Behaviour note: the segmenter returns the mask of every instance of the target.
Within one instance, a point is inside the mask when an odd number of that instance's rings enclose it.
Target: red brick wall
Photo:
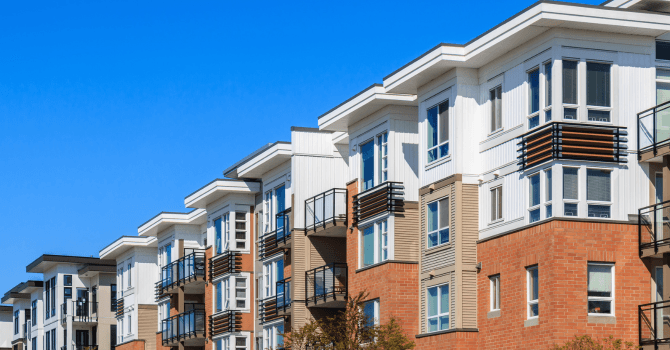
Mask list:
[[[116,350],[145,350],[145,341],[143,340],[135,340],[116,346]]]
[[[478,307],[479,349],[544,349],[553,344],[559,344],[578,335],[587,334],[598,337],[613,336],[629,341],[638,342],[638,305],[650,302],[651,294],[650,273],[638,255],[637,225],[633,225],[553,220],[549,222],[478,244],[478,261],[482,262],[482,269],[478,275]],[[616,324],[589,323],[587,312],[587,265],[588,261],[615,262],[615,304]],[[524,327],[526,316],[526,266],[535,264],[539,267],[539,325]],[[486,318],[489,311],[489,275],[501,274],[501,316],[496,318]]]
[[[415,340],[416,346],[415,350],[424,349],[477,349],[478,332],[455,332],[453,333],[449,333],[425,337],[419,338]]]
[[[156,350],[171,350],[171,348],[170,347],[166,347],[162,345],[162,333],[157,333],[156,336]],[[118,347],[117,348],[118,350]]]

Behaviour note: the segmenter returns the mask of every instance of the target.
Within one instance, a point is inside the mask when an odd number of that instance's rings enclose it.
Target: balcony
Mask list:
[[[210,262],[209,265],[210,269],[209,273],[210,275],[210,280],[222,275],[232,273],[236,273],[240,272],[242,262],[241,253],[234,251],[229,251],[223,254],[210,258]]]
[[[177,292],[176,287],[184,286],[185,293],[190,294],[199,294],[204,293],[204,282],[206,277],[205,266],[205,255],[204,251],[196,251],[181,258],[165,266],[161,270],[161,278],[159,288],[159,294],[172,293]]]
[[[177,346],[180,342],[184,342],[184,346],[203,346],[205,343],[206,332],[205,328],[206,316],[204,304],[185,304],[185,308],[190,308],[190,310],[171,317],[167,319],[162,320],[161,328],[162,332],[162,346]]]
[[[306,303],[307,307],[336,308],[345,308],[348,295],[348,273],[347,264],[343,263],[331,263],[306,272],[306,283],[305,287]]]
[[[210,316],[209,325],[210,335],[210,339],[220,334],[228,333],[238,331],[241,327],[242,318],[239,311],[226,311],[220,312]]]
[[[357,223],[371,217],[387,212],[404,212],[404,187],[402,183],[398,182],[385,182],[379,185],[353,196],[353,222]]]
[[[120,299],[116,299],[116,317],[118,317],[123,316],[124,312],[124,299],[122,298]]]
[[[281,316],[278,314],[277,303],[277,296],[272,296],[259,301],[259,319],[261,324],[269,322],[279,318]]]
[[[322,193],[310,198],[305,201],[305,230],[306,234],[315,236],[338,237],[346,237],[347,211],[347,193],[346,189],[335,188]]]
[[[540,164],[554,160],[574,160],[595,161],[615,163],[626,163],[627,132],[625,127],[558,122],[552,122],[528,132],[522,136],[521,140],[518,144],[518,165],[522,171]]]
[[[638,155],[638,160],[642,162],[647,161],[661,161],[655,158],[670,153],[670,101],[638,113],[637,141]]]
[[[291,209],[290,208],[276,215],[275,222],[277,229],[262,236],[259,242],[259,259],[263,259],[281,252],[285,249],[290,247],[291,230],[290,229],[290,219],[289,214]]]
[[[638,311],[639,343],[642,348],[657,349],[659,345],[666,345],[665,349],[670,343],[670,301],[662,301],[648,304],[638,305]]]
[[[88,345],[76,344],[74,348],[76,350],[98,350],[98,345]]]
[[[641,258],[650,257],[662,257],[662,253],[670,253],[670,201],[666,201],[661,203],[656,204],[645,207],[638,210],[638,228],[639,254]]]
[[[85,300],[67,300],[65,303],[61,304],[61,323],[66,323],[68,318],[71,317],[73,323],[98,323],[98,303]]]
[[[292,303],[291,296],[291,279],[292,278],[288,277],[276,283],[276,287],[277,295],[276,303],[277,311],[279,315],[285,315],[291,312],[291,307]]]

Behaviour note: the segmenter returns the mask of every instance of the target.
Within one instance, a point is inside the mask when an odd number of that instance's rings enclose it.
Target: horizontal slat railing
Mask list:
[[[229,251],[225,253],[211,258],[210,258],[209,262],[210,272],[210,281],[219,276],[230,273],[236,273],[240,272],[242,261],[241,253],[236,251]]]
[[[388,181],[379,185],[353,196],[353,218],[354,224],[373,216],[386,212],[400,212],[404,211],[404,185],[400,182],[392,182]]]
[[[220,312],[210,316],[209,324],[210,334],[210,338],[211,338],[220,334],[234,332],[241,329],[241,325],[242,319],[240,312],[236,311],[227,311],[223,312]]]

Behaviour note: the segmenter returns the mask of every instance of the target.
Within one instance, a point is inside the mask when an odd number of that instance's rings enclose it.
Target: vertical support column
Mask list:
[[[450,293],[455,293],[456,309],[451,312],[455,312],[455,328],[463,328],[463,278],[463,245],[462,241],[463,233],[463,185],[461,181],[454,182],[456,198],[456,219],[455,226],[456,230],[455,235],[455,268],[454,272],[456,285],[450,287]]]
[[[66,341],[66,350],[73,350],[73,344],[75,340],[75,337],[72,324],[73,322],[72,315],[74,315],[73,303],[69,300],[65,302],[66,308],[66,325],[65,323],[66,331],[66,335],[68,339],[63,340]]]
[[[179,314],[183,313],[185,311],[184,298],[185,300],[184,286],[180,286],[176,295],[177,299],[177,310]],[[184,350],[184,345],[183,341],[179,341],[178,344],[179,344],[178,349],[180,350]],[[184,330],[180,328],[180,323],[181,322],[177,321],[177,328],[178,326],[177,334],[178,334]],[[179,254],[182,255],[183,251],[182,247],[179,247]],[[180,240],[180,242],[183,242],[183,241]],[[182,244],[179,245],[183,245],[183,243]]]

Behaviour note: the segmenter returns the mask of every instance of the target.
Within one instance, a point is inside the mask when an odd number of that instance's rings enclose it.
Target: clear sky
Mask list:
[[[155,1],[16,1],[0,3],[0,266],[5,275],[0,280],[0,296],[21,281],[42,277],[25,273],[25,266],[44,253],[92,256],[121,235],[136,235],[138,226],[161,211],[185,211],[183,198],[215,178],[222,177],[222,170],[262,145],[277,140],[290,140],[290,126],[317,127],[317,117],[441,42],[463,44],[532,4],[534,0],[490,1],[294,1]],[[581,3],[597,4],[602,1],[585,0]]]

